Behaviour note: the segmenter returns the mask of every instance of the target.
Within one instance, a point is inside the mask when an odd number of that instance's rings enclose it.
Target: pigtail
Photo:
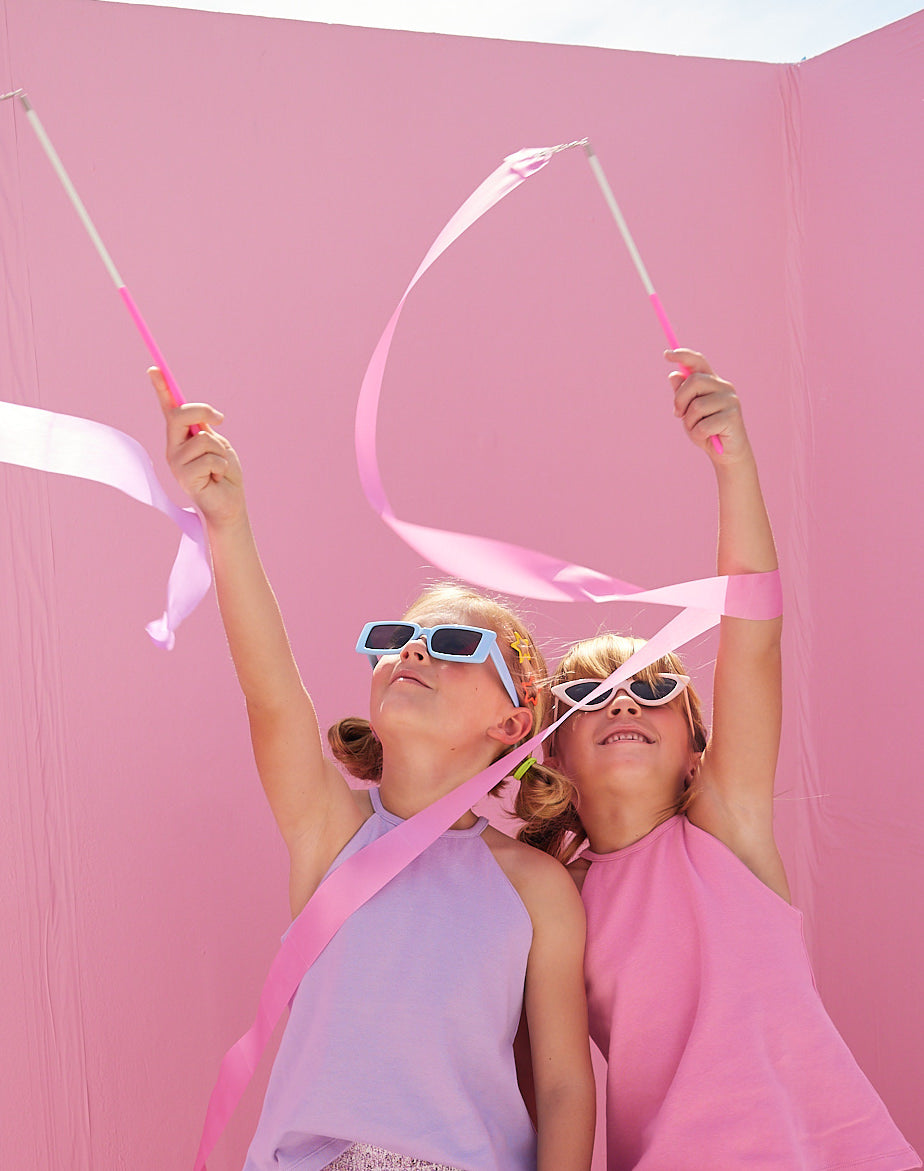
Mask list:
[[[367,720],[356,717],[345,717],[330,727],[327,733],[328,742],[335,758],[352,776],[365,781],[377,781],[381,779],[383,758],[381,744]]]
[[[566,776],[551,766],[534,763],[521,776],[519,789],[514,804],[514,813],[525,823],[517,835],[517,839],[544,851],[566,865],[587,838],[574,803],[575,789]]]

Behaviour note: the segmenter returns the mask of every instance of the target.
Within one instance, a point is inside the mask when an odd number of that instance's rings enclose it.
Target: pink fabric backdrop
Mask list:
[[[923,798],[916,771],[919,685],[904,664],[923,634],[916,599],[922,561],[915,443],[922,424],[914,342],[920,317],[923,13],[798,67],[393,33],[71,0],[0,0],[0,91],[25,86],[188,396],[218,403],[245,462],[256,529],[322,722],[365,707],[368,667],[349,647],[364,619],[400,611],[428,574],[364,505],[352,460],[352,411],[367,357],[400,293],[440,226],[507,152],[591,136],[681,338],[706,351],[741,390],[778,534],[787,586],[787,722],[779,782],[779,832],[829,1010],[911,1141],[924,1148],[920,1092]],[[242,708],[212,601],[187,623],[171,656],[150,645],[142,624],[158,614],[175,537],[165,519],[100,487],[0,466],[0,921],[11,946],[0,950],[1,1165],[59,1171],[187,1166],[220,1055],[248,1024],[259,984],[286,921],[285,859],[253,771]],[[582,156],[572,151],[511,196],[440,261],[404,313],[387,376],[381,434],[382,474],[399,516],[517,541],[652,586],[711,573],[715,513],[710,472],[673,424],[661,360],[662,339]],[[24,120],[11,102],[0,105],[0,397],[109,421],[160,454],[161,425],[144,377],[146,354]],[[532,611],[550,654],[602,623],[649,634],[664,616],[634,607],[543,606]],[[213,1161],[213,1171],[238,1167],[260,1103],[257,1086]],[[689,659],[706,676],[714,644],[706,638]],[[563,507],[580,489],[587,509]]]

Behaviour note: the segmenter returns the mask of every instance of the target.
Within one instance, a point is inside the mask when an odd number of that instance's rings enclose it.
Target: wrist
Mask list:
[[[216,514],[202,513],[210,543],[231,541],[243,537],[250,537],[251,529],[246,508],[242,503],[240,508],[231,513],[223,512]]]
[[[755,456],[748,440],[744,440],[740,446],[726,445],[724,452],[720,455],[716,455],[712,460],[716,475],[720,478],[732,478],[743,475],[757,477],[757,465]]]

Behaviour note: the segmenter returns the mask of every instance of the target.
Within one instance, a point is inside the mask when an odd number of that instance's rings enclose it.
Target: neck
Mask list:
[[[580,817],[587,834],[591,851],[602,854],[611,853],[625,848],[639,841],[670,816],[674,802],[668,797],[658,803],[644,797],[621,797],[617,799],[607,795],[603,800],[581,799]]]
[[[417,743],[410,750],[383,745],[383,765],[380,791],[384,807],[396,816],[407,819],[454,790],[488,766],[492,760],[484,753],[469,753],[459,759],[453,751],[448,757],[445,748],[433,749]],[[453,824],[452,829],[470,828],[477,820],[476,814],[469,810]]]

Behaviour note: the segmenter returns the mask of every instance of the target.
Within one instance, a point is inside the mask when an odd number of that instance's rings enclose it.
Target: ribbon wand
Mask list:
[[[678,340],[652,282],[597,156],[589,140],[585,140],[583,144],[591,169],[610,210],[670,346],[673,350],[678,348]],[[712,443],[716,451],[721,454],[724,450],[721,441],[715,434],[712,438]],[[681,365],[680,369],[687,377],[691,373],[690,369]]]
[[[26,93],[21,89],[0,96],[0,101],[18,97],[25,111],[26,116],[74,208],[78,215],[155,363],[163,373],[175,405],[183,405],[186,401],[135,301],[118,271],[66,170]],[[193,427],[191,431],[196,434],[201,428]]]

